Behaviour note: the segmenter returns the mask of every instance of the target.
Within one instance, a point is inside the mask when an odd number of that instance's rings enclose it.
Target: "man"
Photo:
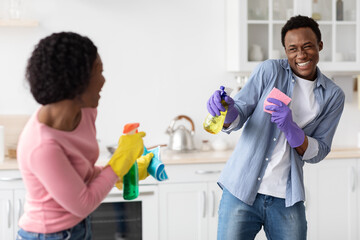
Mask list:
[[[228,105],[228,111],[222,130],[228,134],[243,127],[243,131],[239,141],[233,153],[224,168],[218,182],[223,191],[219,212],[218,239],[239,240],[254,239],[256,235],[263,226],[268,239],[283,240],[299,240],[306,239],[307,227],[304,204],[305,197],[303,179],[303,163],[316,163],[324,159],[330,151],[333,137],[344,107],[344,92],[329,79],[321,73],[317,65],[323,45],[318,24],[312,19],[301,15],[290,18],[282,29],[281,36],[287,59],[268,60],[258,65],[242,90],[235,95],[234,99],[228,96],[224,99]],[[215,91],[208,101],[208,111],[214,116],[225,110],[221,103],[220,91]],[[269,93],[275,87],[292,99],[288,105],[278,99],[268,98]],[[271,113],[264,111],[264,100],[270,103],[265,109]]]

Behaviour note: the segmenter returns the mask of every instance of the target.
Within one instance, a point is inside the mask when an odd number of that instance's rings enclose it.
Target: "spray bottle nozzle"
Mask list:
[[[227,95],[225,91],[225,87],[224,86],[220,86],[221,94],[220,94],[222,99]]]

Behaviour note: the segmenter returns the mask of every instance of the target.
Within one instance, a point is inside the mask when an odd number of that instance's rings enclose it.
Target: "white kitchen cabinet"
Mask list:
[[[216,240],[217,238],[218,218],[218,210],[222,194],[222,191],[216,182],[212,182],[208,183],[208,197],[209,195],[208,204],[208,213],[207,211],[208,217],[208,240]]]
[[[357,210],[360,206],[357,200],[359,196],[360,192],[359,184],[360,164],[357,159],[327,159],[315,164],[304,164],[304,179],[306,199],[305,204],[308,230],[307,235],[307,240],[359,240],[358,230],[360,222],[360,212]],[[262,229],[261,232],[257,235],[256,240],[267,240],[265,234]]]
[[[315,164],[304,164],[304,179],[306,199],[305,204],[308,230],[307,235],[307,240],[358,240],[360,237],[358,230],[360,225],[360,203],[358,200],[360,196],[359,179],[360,181],[360,164],[358,159],[327,159]],[[262,231],[257,235],[256,240],[266,240],[265,233]]]
[[[306,164],[305,171],[306,203],[306,207],[308,226],[308,240],[354,240],[359,239],[360,211],[359,213],[360,203],[358,200],[360,192],[359,183],[360,165],[357,159],[327,159],[315,164]]]
[[[218,207],[222,191],[217,185],[216,181],[224,164],[190,164],[186,165],[167,165],[166,171],[170,178],[168,182],[165,182],[159,185],[159,198],[160,240],[175,240],[180,239],[195,240],[207,240],[216,239],[217,229]]]
[[[13,191],[11,190],[0,190],[0,239],[7,239],[8,236],[12,236],[14,231],[13,220]]]
[[[16,239],[16,235],[18,230],[18,221],[23,212],[23,208],[25,197],[25,190],[22,182],[19,176],[17,171],[1,171],[0,184],[0,239],[12,240]]]
[[[187,239],[191,240],[216,239],[218,215],[218,208],[222,192],[216,182],[225,163],[180,164],[166,164],[166,170],[170,180],[162,182],[157,182],[158,197],[146,207],[154,206],[152,210],[154,224],[150,226],[159,229],[158,239],[167,240]],[[304,176],[306,199],[305,203],[308,225],[308,240],[356,240],[360,238],[360,159],[352,158],[345,159],[327,159],[315,164],[304,164]],[[21,214],[25,196],[25,191],[21,180],[19,180],[20,174],[17,170],[0,171],[0,210],[0,239],[15,239],[18,218]],[[267,240],[262,230],[257,236],[255,240]],[[143,184],[155,184],[149,177]],[[157,211],[159,215],[155,216]]]
[[[359,15],[360,11],[360,2],[356,0],[351,0],[343,1],[343,20],[336,20],[336,0],[226,0],[226,26],[227,70],[234,72],[251,72],[256,65],[261,61],[273,58],[286,58],[285,52],[281,42],[281,29],[289,17],[300,14],[316,18],[322,33],[322,40],[324,43],[324,48],[320,53],[320,59],[319,66],[322,71],[327,72],[345,71],[352,72],[359,72],[360,58],[360,19]]]

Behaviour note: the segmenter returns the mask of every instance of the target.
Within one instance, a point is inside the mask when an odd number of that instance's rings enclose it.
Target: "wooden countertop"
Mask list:
[[[223,151],[199,151],[189,152],[183,153],[165,150],[162,150],[161,155],[161,159],[165,165],[188,164],[216,163],[225,163],[230,156],[233,150]],[[355,158],[360,159],[360,148],[344,148],[340,149],[334,149],[330,152],[326,158],[327,159]],[[16,159],[5,158],[4,162],[0,163],[0,170],[14,170],[18,169],[18,165]],[[99,159],[96,164],[101,166],[106,165],[108,160],[110,159],[110,155],[106,152],[101,153]]]
[[[4,162],[0,162],[0,170],[11,170],[18,169],[18,165],[16,159],[5,157]]]
[[[360,148],[341,148],[336,149],[333,149],[328,155],[325,159],[333,159],[350,158],[360,158]]]
[[[218,151],[196,152],[182,153],[178,153],[171,151],[166,152],[166,151],[162,152],[162,161],[166,164],[186,164],[209,163],[219,163],[226,162],[232,153],[233,150],[229,150],[227,151]],[[340,148],[338,149],[333,149],[328,155],[325,159],[333,159],[352,158],[356,158],[360,159],[360,148]]]
[[[179,152],[173,151],[165,150],[161,152],[161,160],[162,160],[164,164],[168,165],[175,164],[188,164],[209,163],[225,163],[228,159],[232,153],[232,150],[224,151],[205,151],[183,152]]]

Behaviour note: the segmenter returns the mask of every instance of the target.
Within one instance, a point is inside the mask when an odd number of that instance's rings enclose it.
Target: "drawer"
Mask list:
[[[223,163],[215,163],[213,164],[201,164],[167,165],[165,168],[167,174],[169,178],[168,180],[160,183],[176,183],[197,182],[205,182],[212,181],[216,182],[218,179],[223,168],[225,164]]]
[[[22,181],[22,177],[20,171],[16,170],[0,170],[0,188],[2,189],[6,189],[23,188],[24,186]]]

